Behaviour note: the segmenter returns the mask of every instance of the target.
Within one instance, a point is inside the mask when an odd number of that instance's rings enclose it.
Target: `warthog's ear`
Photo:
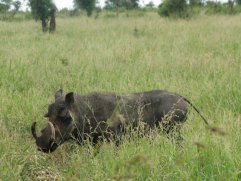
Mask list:
[[[71,92],[67,94],[66,94],[65,98],[65,102],[68,107],[70,107],[74,102],[74,94],[75,93]]]
[[[61,97],[62,97],[63,91],[62,89],[58,89],[60,90],[56,91],[55,96],[55,100]]]

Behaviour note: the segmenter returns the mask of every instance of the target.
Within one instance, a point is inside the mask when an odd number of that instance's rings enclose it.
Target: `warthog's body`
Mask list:
[[[141,124],[144,131],[152,129],[152,128],[162,126],[165,133],[170,134],[176,125],[185,121],[189,104],[199,113],[198,111],[188,100],[181,96],[169,92],[158,90],[147,92],[139,93],[123,96],[112,94],[94,93],[84,96],[74,95],[72,92],[65,95],[62,94],[62,90],[56,92],[55,97],[55,102],[49,105],[49,109],[45,117],[50,118],[47,127],[42,130],[42,135],[38,137],[35,130],[35,122],[32,126],[32,133],[40,150],[46,152],[53,152],[60,144],[69,139],[74,139],[81,143],[83,139],[90,138],[94,143],[103,137],[107,139],[114,138],[117,136],[121,136],[125,131],[136,128]],[[207,121],[202,117],[205,122]]]

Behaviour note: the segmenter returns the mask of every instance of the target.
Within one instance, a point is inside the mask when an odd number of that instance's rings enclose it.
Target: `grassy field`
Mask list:
[[[6,181],[21,180],[97,180],[136,180],[140,181],[155,180],[193,180],[197,181],[208,180],[224,181],[229,180],[241,180],[241,48],[241,16],[203,16],[188,21],[162,19],[156,14],[149,13],[142,16],[124,16],[119,17],[103,16],[97,19],[83,17],[77,18],[57,18],[57,32],[53,34],[42,34],[39,22],[30,21],[14,22],[0,22],[0,180]],[[37,121],[39,129],[47,123],[43,116],[47,109],[47,105],[54,100],[54,92],[61,87],[67,92],[73,91],[83,95],[93,91],[114,92],[125,94],[155,89],[163,89],[178,93],[190,99],[208,119],[211,125],[222,128],[227,134],[223,136],[213,133],[206,129],[202,121],[194,110],[190,109],[188,121],[183,125],[182,134],[185,140],[183,149],[178,148],[161,134],[156,132],[144,138],[137,138],[125,139],[120,147],[116,147],[111,143],[104,143],[98,149],[87,144],[81,147],[73,142],[66,143],[51,154],[45,154],[37,151],[35,143],[30,132],[31,122]]]

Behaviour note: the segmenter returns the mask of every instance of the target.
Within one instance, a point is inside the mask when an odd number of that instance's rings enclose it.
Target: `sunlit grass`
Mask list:
[[[240,16],[228,16],[200,17],[189,21],[161,19],[157,14],[148,13],[141,17],[135,16],[108,17],[103,15],[98,19],[85,18],[57,19],[57,32],[52,35],[41,33],[40,22],[29,21],[17,22],[0,22],[0,150],[0,180],[91,180],[210,180],[241,180],[241,157],[240,152],[241,144],[240,105],[241,93],[240,69],[241,63],[241,36],[240,31],[241,27]],[[42,117],[49,103],[53,100],[54,92],[60,88],[69,91],[74,91],[80,94],[86,94],[92,91],[114,92],[125,94],[155,89],[165,89],[185,96],[193,102],[209,120],[212,125],[223,128],[227,134],[224,138],[207,130],[199,116],[191,108],[188,121],[183,125],[182,135],[185,139],[184,148],[180,149],[175,146],[160,133],[154,133],[146,137],[132,140],[125,140],[118,148],[111,143],[105,143],[98,149],[89,145],[80,146],[72,142],[63,145],[52,154],[48,155],[38,152],[30,133],[30,126],[33,121],[37,121],[42,127],[47,122]]]

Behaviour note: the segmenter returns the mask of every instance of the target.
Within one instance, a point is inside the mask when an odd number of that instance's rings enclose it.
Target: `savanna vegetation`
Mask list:
[[[241,179],[241,103],[241,83],[240,79],[241,53],[240,15],[227,16],[221,15],[210,16],[201,15],[191,19],[171,19],[161,18],[156,12],[148,11],[135,11],[121,12],[117,17],[115,12],[107,11],[100,15],[97,19],[84,16],[70,17],[57,15],[58,27],[54,34],[46,34],[42,33],[38,22],[30,20],[16,21],[0,21],[0,180],[97,180],[201,180],[231,180],[236,181]],[[42,117],[47,110],[47,105],[54,100],[54,92],[61,87],[65,91],[73,91],[80,94],[86,94],[93,91],[112,92],[126,94],[156,89],[163,89],[178,93],[190,99],[201,111],[209,121],[212,126],[221,128],[222,130],[210,130],[205,127],[200,117],[190,108],[189,117],[183,126],[182,133],[185,140],[181,149],[169,141],[159,130],[154,130],[150,135],[140,138],[133,134],[127,135],[120,146],[116,147],[114,143],[103,143],[95,147],[88,143],[82,146],[72,142],[66,143],[51,154],[45,154],[36,150],[36,146],[30,132],[31,122],[36,121],[40,127],[44,127],[48,121]]]

